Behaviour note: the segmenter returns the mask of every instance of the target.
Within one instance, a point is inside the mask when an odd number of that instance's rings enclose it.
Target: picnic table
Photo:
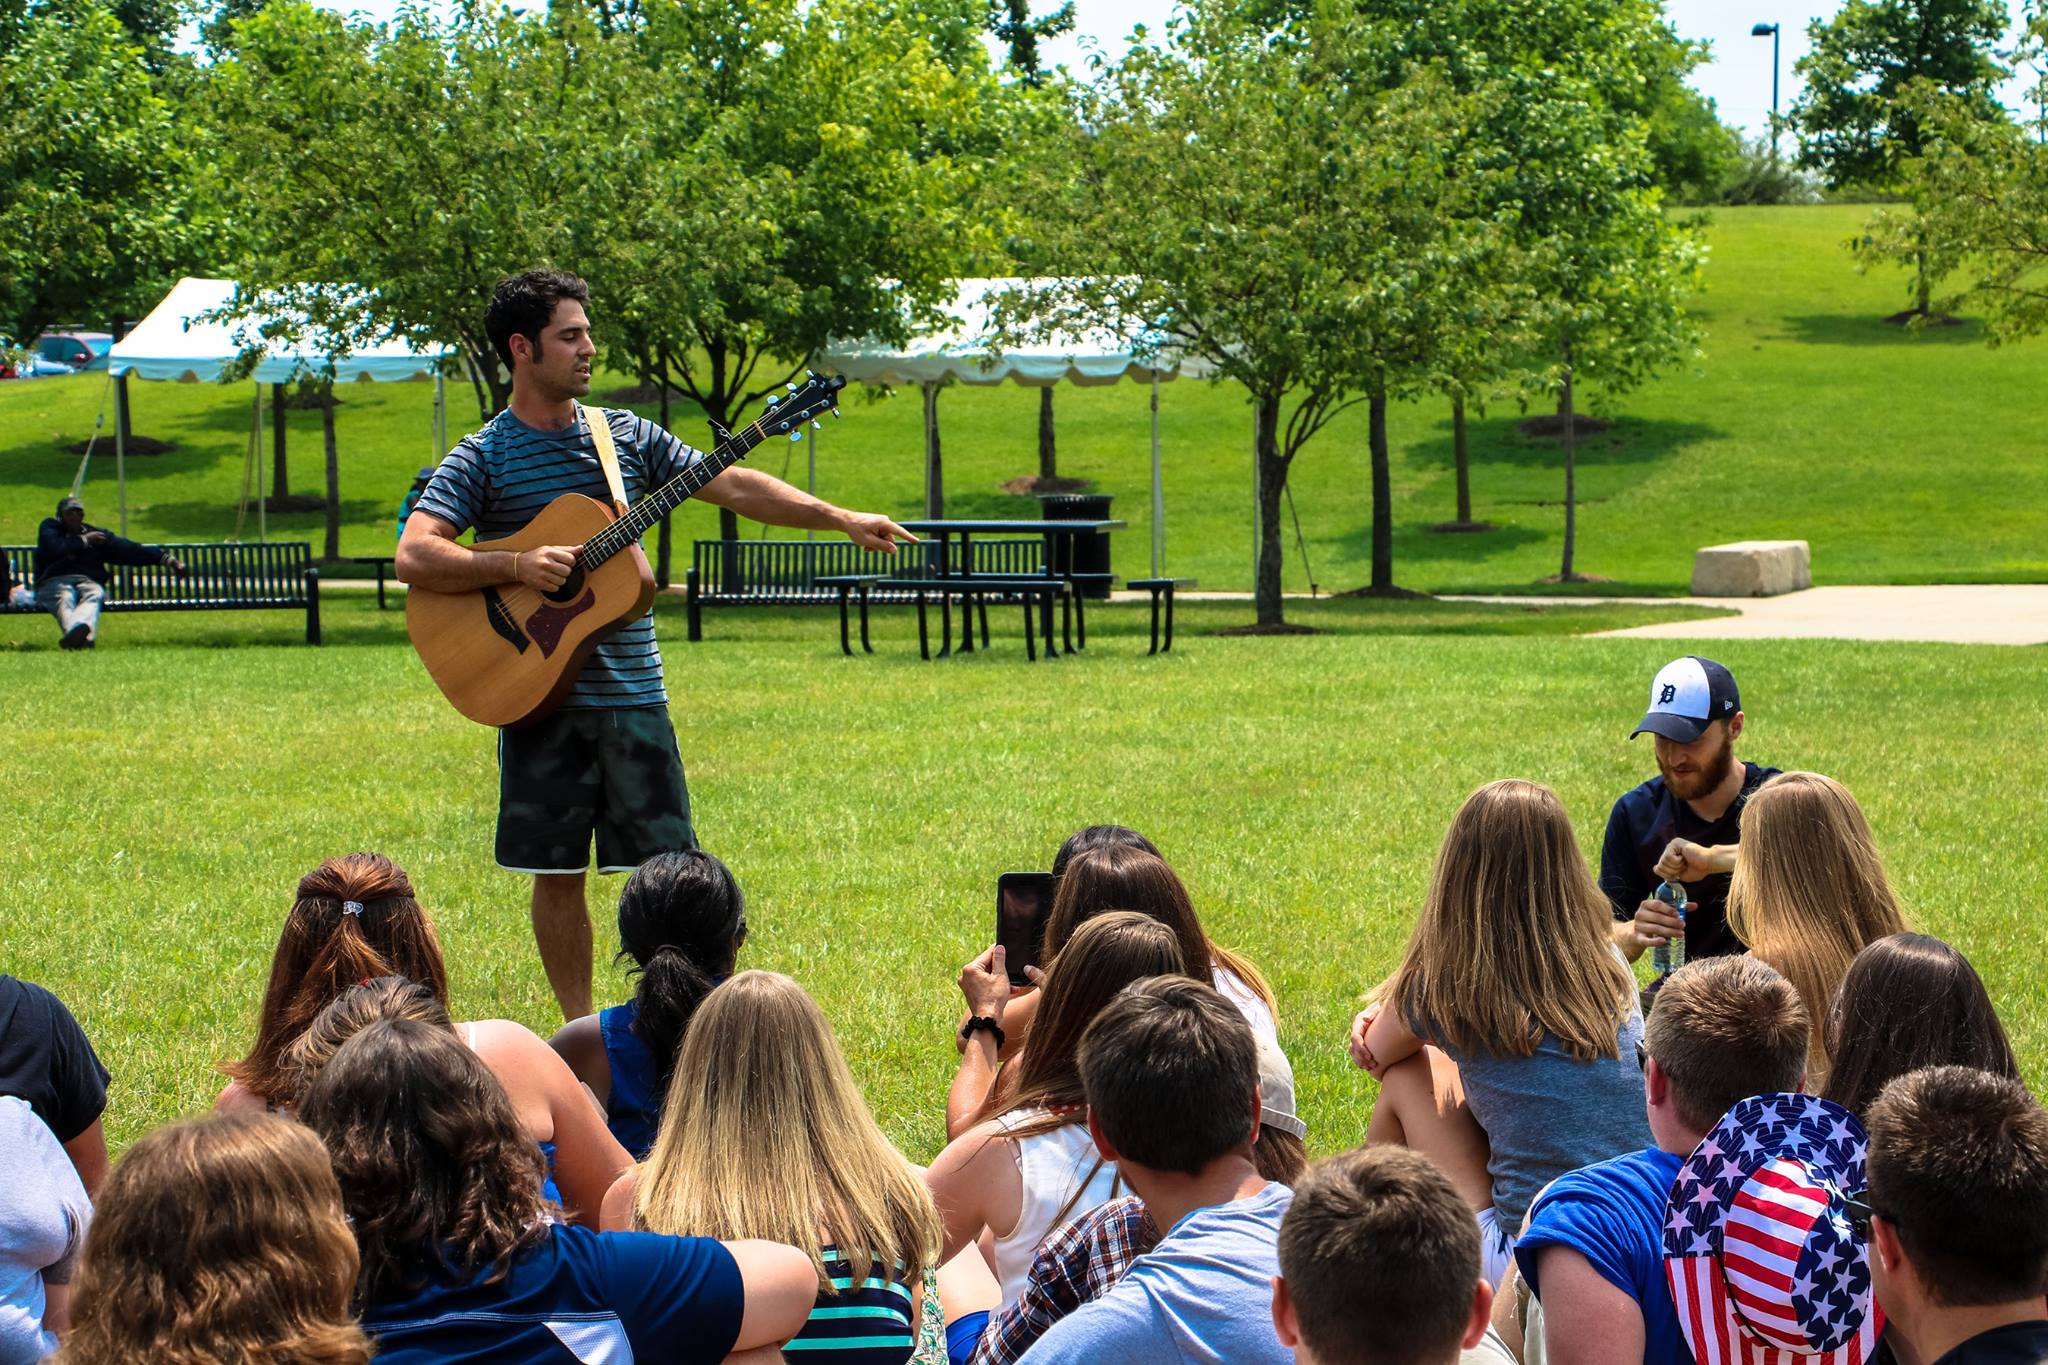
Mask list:
[[[941,658],[952,652],[951,599],[963,598],[963,652],[974,651],[975,614],[979,613],[983,647],[987,647],[986,597],[1024,595],[1028,607],[1036,599],[1047,656],[1056,657],[1062,651],[1055,643],[1052,622],[1052,601],[1059,598],[1066,653],[1086,646],[1084,613],[1076,590],[1085,583],[1113,581],[1113,575],[1073,572],[1073,540],[1080,534],[1115,532],[1127,524],[1120,519],[920,519],[904,521],[902,526],[930,542],[925,559],[926,572],[918,578],[885,578],[865,587],[915,590],[919,607],[921,655],[930,658],[924,612],[926,592],[939,597],[942,614]],[[1042,537],[1045,548],[1039,575],[995,574],[973,571],[972,541],[975,536]],[[846,649],[845,598],[855,585],[841,586],[842,646]],[[1035,643],[1027,626],[1027,655],[1035,658]],[[867,593],[861,596],[865,645]]]

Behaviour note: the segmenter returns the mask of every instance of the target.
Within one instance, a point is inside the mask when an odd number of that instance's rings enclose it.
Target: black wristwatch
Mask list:
[[[971,1041],[972,1035],[979,1030],[985,1030],[992,1034],[999,1052],[1005,1041],[1005,1034],[997,1020],[989,1016],[975,1016],[970,1018],[961,1026],[960,1035],[963,1041]]]

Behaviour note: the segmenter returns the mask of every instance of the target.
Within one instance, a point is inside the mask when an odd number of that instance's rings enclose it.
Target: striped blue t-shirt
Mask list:
[[[464,437],[442,461],[415,507],[453,525],[458,533],[474,528],[478,543],[519,532],[555,497],[576,492],[609,504],[610,495],[595,448],[580,412],[573,425],[558,431],[541,431],[520,421],[508,408],[499,412],[483,429]],[[667,700],[651,611],[599,643],[564,701],[566,708],[621,708],[664,705]],[[703,456],[659,426],[627,410],[604,409],[615,443],[622,482],[629,501],[636,501],[675,477]]]

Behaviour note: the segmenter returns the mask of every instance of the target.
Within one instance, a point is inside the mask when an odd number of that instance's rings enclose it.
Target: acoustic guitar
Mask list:
[[[844,377],[811,374],[804,385],[774,399],[762,417],[736,432],[713,425],[713,450],[620,515],[604,502],[574,492],[553,499],[526,527],[511,535],[478,544],[494,550],[521,551],[552,545],[579,545],[576,567],[557,589],[544,593],[518,581],[449,594],[412,587],[406,602],[407,629],[419,657],[445,696],[465,716],[487,726],[514,727],[540,720],[561,704],[597,643],[647,612],[655,595],[654,577],[638,541],[667,513],[774,434],[800,440],[807,422],[835,408]]]

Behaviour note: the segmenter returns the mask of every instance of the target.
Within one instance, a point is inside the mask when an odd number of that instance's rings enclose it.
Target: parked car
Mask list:
[[[108,367],[113,337],[108,333],[79,331],[46,332],[37,340],[32,359],[44,363],[36,365],[35,373],[70,373],[88,370],[103,370]]]

